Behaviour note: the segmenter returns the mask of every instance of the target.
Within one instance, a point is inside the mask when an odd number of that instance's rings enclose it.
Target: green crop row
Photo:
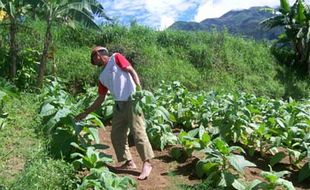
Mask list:
[[[87,189],[91,188],[100,189],[128,189],[135,188],[136,184],[133,179],[126,177],[120,177],[108,170],[107,165],[108,163],[112,162],[111,156],[105,154],[99,151],[104,149],[108,146],[99,143],[98,129],[104,127],[104,125],[95,113],[89,115],[82,122],[76,122],[74,118],[89,101],[89,96],[77,101],[64,90],[62,83],[58,80],[49,80],[50,85],[44,87],[41,97],[42,103],[39,114],[42,119],[43,127],[42,131],[50,141],[48,145],[50,153],[56,158],[62,158],[72,163],[76,171],[88,171],[87,174],[80,179],[80,183],[76,184],[78,189]]]
[[[138,112],[141,108],[146,116],[147,130],[151,143],[157,148],[163,149],[166,145],[175,143],[175,137],[172,131],[178,128],[182,130],[179,134],[177,140],[181,146],[173,149],[171,154],[177,159],[192,156],[193,151],[199,151],[205,153],[205,158],[201,159],[197,164],[197,173],[201,178],[208,173],[208,179],[217,178],[219,181],[212,183],[224,187],[231,185],[236,188],[243,189],[246,187],[237,181],[234,183],[232,175],[226,173],[228,168],[233,168],[238,172],[242,171],[242,168],[254,165],[244,159],[243,155],[253,156],[255,152],[259,152],[261,157],[267,159],[267,154],[271,154],[270,166],[274,166],[283,160],[287,155],[291,166],[299,169],[299,174],[298,178],[300,182],[310,177],[310,169],[309,165],[310,155],[310,100],[306,99],[298,102],[292,99],[286,100],[277,100],[266,97],[257,97],[253,94],[241,93],[243,92],[233,94],[218,92],[191,92],[177,81],[170,84],[162,83],[161,87],[153,93],[147,91],[137,92],[134,96],[137,100],[135,104]],[[278,176],[279,180],[283,181],[276,173],[271,170],[269,174]],[[237,146],[230,146],[230,145],[240,144],[245,150]],[[289,182],[284,182],[286,187],[291,186]],[[253,187],[259,184],[262,186],[269,186],[262,183],[255,184]],[[271,189],[277,184],[269,184]],[[234,155],[237,150],[238,155]],[[160,138],[153,137],[159,136]]]

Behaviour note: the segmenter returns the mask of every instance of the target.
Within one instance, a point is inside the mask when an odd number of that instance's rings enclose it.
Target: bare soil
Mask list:
[[[180,189],[180,185],[192,185],[196,184],[201,183],[201,180],[197,179],[197,177],[193,175],[193,170],[195,165],[198,160],[197,157],[200,157],[200,155],[194,155],[194,157],[188,159],[183,163],[179,163],[175,161],[171,158],[169,153],[171,148],[170,146],[162,151],[154,150],[155,157],[152,161],[153,169],[151,174],[148,179],[143,181],[137,180],[138,190],[175,190]],[[255,179],[264,180],[260,176],[261,171],[270,171],[268,166],[269,160],[264,160],[257,155],[250,158],[251,157],[246,158],[258,166],[254,168],[245,168],[244,179],[247,181],[251,181]],[[292,182],[297,190],[310,190],[310,181],[308,180],[302,183],[298,183],[298,174],[296,169],[296,171],[290,168],[289,167],[288,159],[284,159],[281,163],[274,168],[276,171],[287,170],[292,173],[286,179]],[[136,180],[139,175],[142,167],[142,162],[137,152],[133,142],[132,143],[129,137],[130,150],[133,158],[137,166],[137,170],[121,171],[112,171],[122,176],[129,176]],[[109,148],[104,150],[105,154],[112,155],[114,162],[113,166],[119,166],[120,164],[116,162],[116,158],[115,153],[112,146],[110,135],[111,131],[111,127],[109,126],[99,131],[100,137],[100,142],[105,145],[109,146]]]
[[[192,163],[190,159],[185,163],[180,164],[173,161],[169,155],[169,148],[161,151],[154,150],[155,157],[152,161],[153,169],[151,175],[145,180],[137,180],[138,190],[145,190],[180,189],[175,185],[180,184],[195,184],[201,181],[197,179],[191,179],[190,175],[192,174]],[[121,171],[113,171],[118,174],[124,176],[124,175],[129,176],[136,180],[139,175],[142,167],[142,162],[136,149],[134,145],[129,142],[130,146],[130,150],[133,158],[137,166],[137,170]],[[110,135],[111,131],[111,127],[107,127],[99,131],[101,143],[110,147],[104,150],[104,153],[111,155],[116,162],[116,158],[115,153],[112,146]],[[113,166],[119,166],[119,163],[115,163]]]

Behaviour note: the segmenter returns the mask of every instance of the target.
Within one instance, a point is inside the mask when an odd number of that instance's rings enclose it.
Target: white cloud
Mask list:
[[[178,0],[171,0],[167,1],[161,0],[153,1],[155,0],[146,0],[145,3],[145,7],[148,12],[152,15],[151,17],[155,20],[159,20],[160,22],[160,29],[163,29],[169,26],[174,23],[179,15],[179,14],[188,9],[192,6],[194,1]]]
[[[194,19],[197,23],[207,18],[210,18],[219,17],[231,10],[240,9],[247,9],[254,6],[264,6],[266,5],[271,7],[275,7],[280,5],[280,0],[204,0],[199,7],[195,16]],[[289,0],[291,4],[292,3],[296,1],[295,0]]]
[[[161,22],[160,30],[163,30],[171,25],[176,21],[175,18],[166,16],[162,16],[161,19],[160,24]]]
[[[154,26],[160,29],[164,29],[174,23],[178,18],[180,14],[192,7],[199,4],[200,0],[171,0],[167,1],[163,0],[130,0],[132,1],[126,0],[122,0],[106,1],[100,0],[105,8],[107,13],[111,16],[115,18],[121,18],[119,19],[129,18],[133,19],[140,17],[140,19],[145,19],[143,24],[150,25]]]

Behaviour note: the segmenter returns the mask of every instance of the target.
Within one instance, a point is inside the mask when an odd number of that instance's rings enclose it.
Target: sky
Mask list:
[[[231,10],[247,9],[254,6],[265,6],[276,7],[280,5],[280,0],[99,0],[105,9],[107,15],[112,18],[116,19],[117,22],[124,25],[129,25],[132,21],[142,25],[148,26],[155,29],[162,30],[168,27],[177,21],[190,21],[199,22],[208,18],[216,18],[221,16]],[[289,0],[291,4],[295,2],[295,0]],[[305,0],[309,2],[310,0]]]

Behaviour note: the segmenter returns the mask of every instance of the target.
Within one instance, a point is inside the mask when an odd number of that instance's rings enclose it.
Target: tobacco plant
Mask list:
[[[269,190],[280,189],[278,188],[284,189],[282,188],[289,190],[295,190],[295,189],[292,183],[289,181],[282,178],[285,175],[289,174],[291,172],[286,171],[282,171],[278,172],[273,171],[271,167],[269,172],[265,171],[261,172],[260,176],[266,181],[261,181],[257,179],[251,182],[252,183],[244,188],[246,190],[256,190],[260,189],[265,190]]]
[[[154,95],[150,92],[145,90],[139,90],[134,94],[132,95],[131,99],[134,105],[134,111],[138,114],[144,114],[146,125],[146,131],[153,147],[158,149],[163,150],[165,146],[170,145],[176,144],[177,138],[172,132],[172,121],[175,121],[175,118],[162,106],[158,105],[158,101]]]
[[[242,183],[238,180],[239,176],[239,173],[242,173],[245,167],[255,167],[256,165],[246,160],[240,153],[245,153],[243,149],[237,146],[233,146],[229,147],[229,146],[225,141],[220,138],[217,138],[212,141],[212,144],[204,149],[203,151],[207,156],[196,164],[196,174],[200,177],[207,177],[207,181],[210,181],[213,186],[218,187],[223,187],[228,188],[232,187],[237,188]]]
[[[110,190],[120,190],[125,189],[132,190],[136,189],[137,185],[135,181],[132,179],[128,177],[120,177],[115,174],[111,172],[106,168],[102,167],[104,168],[94,168],[90,169],[90,174],[89,174],[84,178],[83,179],[82,184],[78,186],[77,190],[86,190],[90,189],[99,190],[103,189]]]

